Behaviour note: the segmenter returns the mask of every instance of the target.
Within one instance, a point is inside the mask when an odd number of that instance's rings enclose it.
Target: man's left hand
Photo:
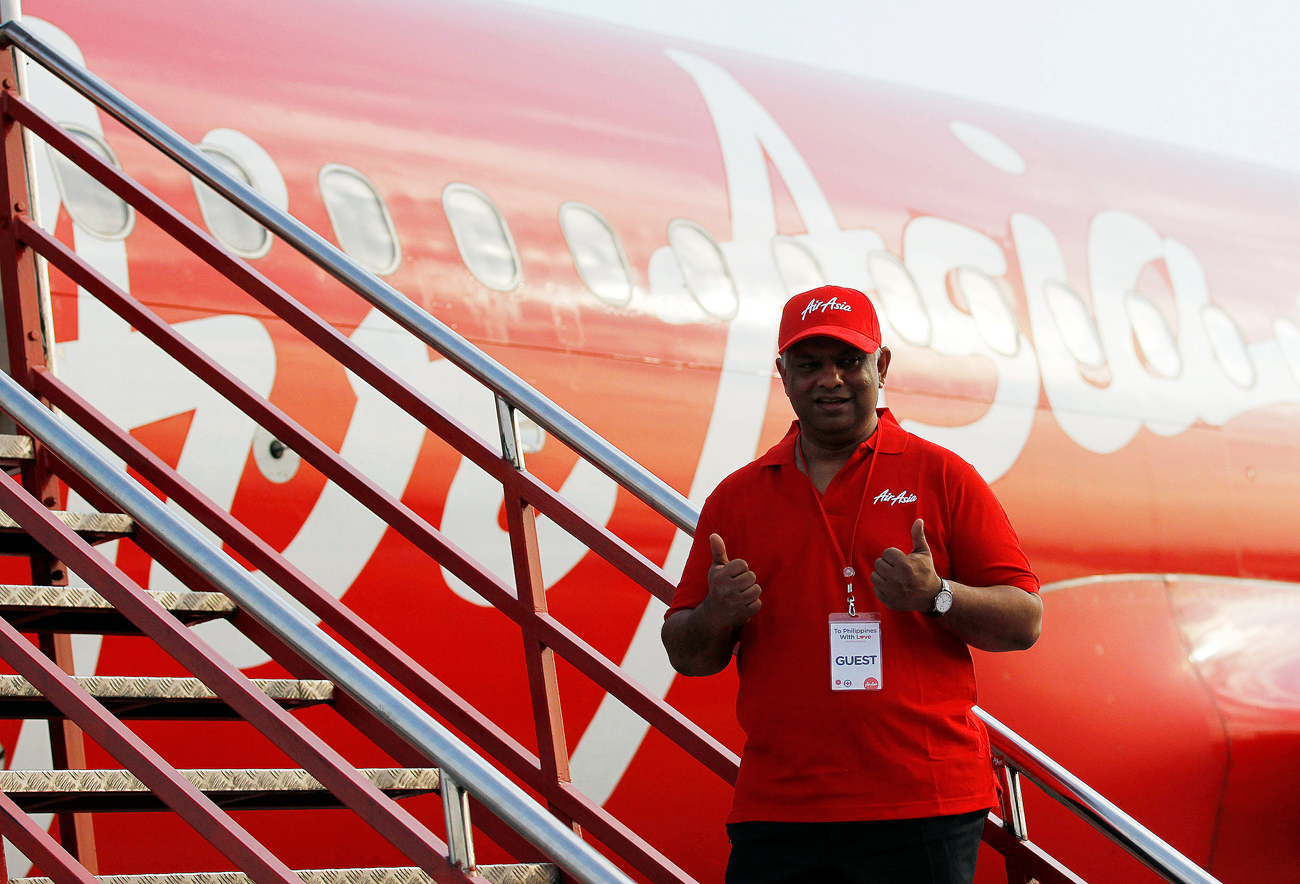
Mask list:
[[[914,549],[908,554],[897,548],[887,548],[875,562],[871,578],[876,596],[888,609],[904,611],[930,611],[935,597],[941,587],[941,581],[934,568],[932,555],[925,537],[923,519],[916,519],[911,530]]]

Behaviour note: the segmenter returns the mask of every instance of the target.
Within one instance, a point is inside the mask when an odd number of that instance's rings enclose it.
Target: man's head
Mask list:
[[[792,297],[785,306],[779,331],[777,368],[807,441],[829,449],[838,449],[864,441],[876,428],[876,403],[889,365],[889,350],[881,345],[879,320],[869,299],[857,290],[833,286],[824,286]]]

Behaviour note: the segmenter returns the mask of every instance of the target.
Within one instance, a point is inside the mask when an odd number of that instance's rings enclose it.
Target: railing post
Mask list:
[[[542,774],[548,782],[570,783],[569,758],[561,711],[558,684],[553,649],[529,636],[525,630],[523,637],[525,657]],[[547,607],[536,529],[534,508],[510,488],[504,487],[504,498],[518,598],[522,607],[535,613],[546,613]],[[524,454],[514,407],[498,395],[495,400],[503,455],[517,470],[524,471]],[[550,811],[580,834],[580,828],[547,797]]]
[[[469,808],[469,795],[457,781],[445,770],[439,768],[439,789],[441,793],[450,861],[466,872],[474,872],[476,865]]]
[[[33,144],[16,121],[6,115],[0,147],[5,174],[0,177],[0,273],[9,374],[27,390],[33,389],[32,369],[49,367],[54,342],[44,264],[36,254],[18,241],[15,219],[21,216],[36,219],[36,194],[30,154]],[[58,813],[60,841],[92,874],[98,869],[91,815],[85,813]],[[57,769],[84,769],[86,764],[82,731],[65,718],[53,718],[48,722],[53,766]],[[57,507],[59,488],[46,447],[36,441],[33,460],[21,467],[23,488],[48,507]],[[46,553],[31,555],[31,574],[33,584],[67,585],[67,567]],[[75,672],[70,635],[42,633],[38,636],[41,651],[69,674]],[[25,79],[20,55],[16,49],[0,53],[0,89],[18,93]],[[7,0],[0,12],[6,20],[20,16],[18,2]]]
[[[1020,774],[1003,756],[994,754],[994,766],[1002,787],[1000,791],[1000,810],[1002,818],[1013,835],[1020,841],[1028,841],[1026,820]]]
[[[995,752],[993,761],[995,772],[999,780],[1000,814],[1007,829],[1019,842],[1026,842],[1028,838],[1020,774],[1003,756]],[[1024,867],[1018,857],[1011,852],[1006,852],[1003,856],[1006,866],[1008,884],[1037,884],[1036,880]]]

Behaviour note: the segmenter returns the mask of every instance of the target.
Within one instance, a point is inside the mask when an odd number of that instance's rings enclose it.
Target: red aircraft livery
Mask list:
[[[1044,637],[1023,655],[977,655],[981,705],[1224,882],[1300,880],[1300,179],[1261,169],[737,53],[489,3],[311,0],[133,3],[27,0],[24,25],[87,67],[699,504],[720,479],[779,440],[792,417],[772,369],[780,307],[789,294],[828,282],[869,292],[894,355],[887,402],[907,429],[958,452],[993,485],[1044,584]],[[50,274],[57,375],[527,746],[536,745],[518,632],[503,616],[63,276]],[[506,581],[513,581],[500,485],[250,299],[186,256],[161,232],[74,167],[41,147],[35,156],[41,224]],[[487,440],[498,438],[492,395],[45,73],[31,70],[31,100]],[[730,789],[586,679],[560,666],[573,782],[700,881],[720,880]],[[538,520],[550,610],[636,679],[738,752],[734,676],[675,678],[658,641],[663,607],[551,523]],[[525,423],[528,470],[677,578],[690,540],[541,430]],[[95,816],[102,873],[223,868],[224,859],[168,814]],[[247,811],[243,822],[300,868],[395,862],[394,849],[338,811],[307,817]],[[1045,796],[1028,796],[1031,837],[1088,881],[1135,880],[1148,873]],[[133,724],[179,768],[225,753],[230,766],[276,766],[285,757],[242,724],[212,723],[202,747],[164,723]],[[144,639],[79,637],[80,673],[181,672]],[[195,628],[248,674],[273,675],[279,667],[226,623]],[[8,766],[49,766],[44,721],[0,728]],[[126,542],[99,548],[150,589],[177,588],[178,580]],[[383,764],[383,754],[323,712],[303,713],[362,763]],[[407,803],[420,818],[440,819],[437,797]],[[10,849],[10,876],[29,867]],[[92,766],[117,766],[92,747]]]

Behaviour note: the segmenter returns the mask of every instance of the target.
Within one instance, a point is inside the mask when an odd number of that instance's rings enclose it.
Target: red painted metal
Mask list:
[[[0,160],[6,172],[0,179],[0,205],[4,206],[0,240],[0,260],[6,269],[0,273],[5,293],[4,316],[9,359],[8,373],[30,389],[31,373],[45,368],[49,343],[45,340],[39,268],[34,253],[17,240],[15,218],[28,212],[30,195],[26,178],[26,147],[21,129],[6,118],[4,137],[0,141]],[[61,844],[92,873],[99,871],[92,817],[88,813],[57,813]],[[52,766],[62,769],[85,768],[85,749],[83,733],[67,719],[50,720],[48,728]],[[34,442],[34,457],[20,465],[22,487],[49,508],[58,502],[58,483],[50,468],[50,457],[43,444]],[[66,585],[66,570],[58,560],[43,552],[29,556],[32,584]],[[69,636],[46,633],[40,636],[40,649],[66,671],[71,672],[73,660]],[[0,53],[0,81],[14,85],[18,82],[12,51]]]
[[[92,874],[99,872],[92,817],[89,813],[58,812],[57,816],[61,843]],[[84,734],[75,724],[64,718],[50,719],[48,724],[52,767],[56,769],[87,769]],[[57,633],[39,633],[38,646],[44,654],[65,672],[74,675],[71,636]],[[55,583],[49,572],[59,570],[59,563],[48,556],[32,556],[33,583]],[[66,577],[61,574],[57,585],[66,584]]]
[[[93,874],[37,824],[5,794],[0,791],[0,833],[22,851],[24,855],[31,859],[57,884],[100,884]],[[0,850],[0,869],[6,881],[9,877],[4,866],[4,852]]]
[[[1087,884],[1083,880],[1059,863],[1031,841],[1021,841],[1013,835],[1001,819],[991,813],[986,821],[983,840],[1006,858],[1008,884],[1031,884],[1036,881],[1040,884]]]
[[[569,762],[553,650],[544,643],[525,633],[523,637],[524,651],[539,757],[544,778],[558,782],[570,782]],[[520,604],[538,614],[547,613],[547,603],[533,508],[517,494],[507,493],[504,500],[517,591]],[[550,805],[552,811],[563,817],[552,801]]]

